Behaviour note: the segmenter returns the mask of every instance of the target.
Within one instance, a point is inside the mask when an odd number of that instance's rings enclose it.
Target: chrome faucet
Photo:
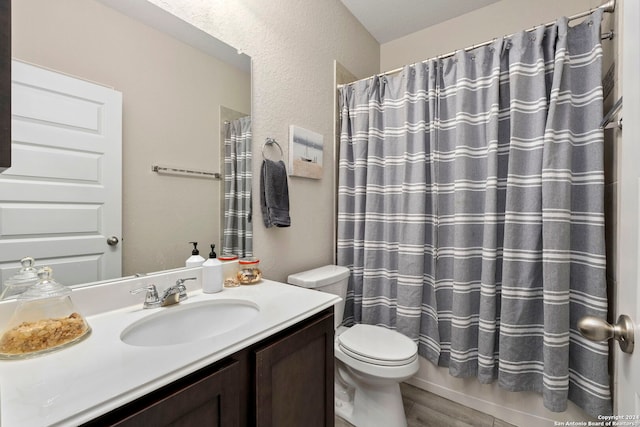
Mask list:
[[[188,280],[196,280],[196,276],[191,278],[186,278],[177,280],[175,285],[170,287],[165,290],[161,298],[159,297],[157,289],[154,284],[131,290],[130,293],[135,294],[146,291],[146,296],[143,304],[143,308],[151,308],[162,307],[176,304],[188,298],[186,287],[183,283]]]

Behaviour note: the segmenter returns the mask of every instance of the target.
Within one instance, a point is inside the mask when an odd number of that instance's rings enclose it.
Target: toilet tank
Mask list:
[[[328,265],[322,267],[293,274],[288,276],[288,283],[294,285],[337,295],[343,300],[335,305],[335,323],[336,327],[342,323],[349,276],[351,271],[346,267],[333,265]]]

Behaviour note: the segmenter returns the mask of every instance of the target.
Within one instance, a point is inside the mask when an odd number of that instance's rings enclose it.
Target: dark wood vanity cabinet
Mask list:
[[[11,0],[0,0],[0,172],[11,166]]]
[[[113,413],[94,421],[91,425],[116,426],[120,427],[161,426],[183,427],[200,426],[239,426],[240,402],[240,387],[237,380],[240,368],[240,362],[232,360],[227,360],[220,366],[216,366],[197,372],[198,375],[186,377],[179,381],[161,390],[159,395],[152,394],[118,410],[121,413]]]
[[[255,403],[256,425],[260,427],[299,426],[311,427],[332,426],[334,422],[334,351],[333,347],[334,331],[334,316],[330,313],[304,325],[262,347],[256,349],[254,353],[255,359],[254,369],[255,381]]]
[[[279,427],[316,426],[332,426],[334,422],[334,395],[333,380],[334,358],[333,346],[334,326],[333,308],[330,308],[231,356],[213,364],[83,425],[86,426],[152,427],[167,426],[177,427],[208,426],[234,427],[239,426]]]

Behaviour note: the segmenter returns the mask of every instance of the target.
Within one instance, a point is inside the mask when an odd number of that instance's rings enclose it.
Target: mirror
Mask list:
[[[223,173],[223,123],[251,113],[251,62],[249,57],[145,0],[21,0],[12,4],[12,55],[15,59],[114,89],[122,94],[122,233],[119,237],[123,276],[182,267],[191,253],[190,241],[198,241],[202,256],[206,258],[212,242],[220,253],[222,238],[223,181],[182,174],[165,174],[152,171],[152,165],[164,165],[178,169]],[[57,280],[68,285],[100,280],[100,262],[92,262],[84,269],[69,269],[71,274],[64,278],[54,271]],[[33,254],[23,240],[11,261],[0,259],[2,282],[16,272],[22,256],[35,256],[37,265],[48,265],[48,260]],[[10,252],[6,245],[12,240],[32,237],[28,231],[7,239],[0,230],[0,255]],[[100,230],[107,236],[115,234],[108,230]],[[7,200],[0,200],[0,211]]]

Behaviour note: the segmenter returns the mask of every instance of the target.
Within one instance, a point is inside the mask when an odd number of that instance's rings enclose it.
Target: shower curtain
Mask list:
[[[401,75],[376,76],[341,88],[341,133],[338,216],[338,263],[352,269],[345,313],[346,323],[369,323],[396,329],[418,342],[419,354],[458,377],[476,376],[481,383],[497,382],[510,391],[541,391],[546,408],[564,412],[569,398],[593,416],[611,413],[607,344],[587,341],[577,332],[576,321],[584,315],[606,316],[603,192],[603,134],[599,127],[602,109],[600,25],[602,11],[596,11],[585,21],[571,28],[563,17],[554,25],[516,34],[480,48],[404,67]]]
[[[237,254],[240,258],[253,256],[252,227],[251,219],[252,214],[251,195],[252,180],[251,167],[252,151],[251,116],[247,116],[225,123],[224,154],[224,225],[222,254]]]

